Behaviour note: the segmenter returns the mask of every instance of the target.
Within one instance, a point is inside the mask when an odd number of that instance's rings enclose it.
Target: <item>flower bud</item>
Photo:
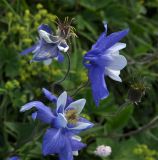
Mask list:
[[[138,104],[136,103],[140,103],[142,98],[145,94],[145,92],[148,87],[146,87],[146,86],[143,82],[139,81],[138,81],[134,83],[130,86],[130,88],[128,92],[128,99],[132,102]]]
[[[106,157],[110,155],[112,151],[110,146],[101,145],[97,147],[96,150],[95,152],[94,150],[95,155],[102,157]]]

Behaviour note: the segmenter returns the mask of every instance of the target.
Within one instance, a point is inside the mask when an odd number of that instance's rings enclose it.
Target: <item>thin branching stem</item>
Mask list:
[[[73,97],[78,94],[80,90],[84,88],[89,84],[89,80],[87,80],[84,84],[77,88],[73,94],[70,96]]]
[[[147,130],[157,127],[157,125],[156,125],[158,121],[158,116],[155,117],[149,122],[143,126],[142,126],[135,130],[125,133],[116,135],[112,135],[111,133],[111,135],[107,135],[107,137],[117,138],[128,137],[135,135]]]
[[[67,77],[68,77],[70,70],[71,66],[71,62],[69,53],[67,51],[65,54],[67,57],[68,63],[68,67],[64,77],[60,80],[53,83],[52,87],[53,85],[53,87],[57,84],[59,84],[63,82],[63,80],[64,82]]]

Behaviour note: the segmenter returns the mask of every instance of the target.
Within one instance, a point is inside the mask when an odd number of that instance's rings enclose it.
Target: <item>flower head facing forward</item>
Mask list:
[[[64,58],[61,52],[67,52],[69,48],[69,47],[66,42],[66,40],[58,35],[54,35],[52,31],[48,25],[44,24],[43,24],[38,27],[39,38],[40,37],[37,43],[31,47],[27,49],[26,49],[20,54],[25,55],[31,52],[34,54],[33,57],[31,61],[43,61],[47,63],[47,64],[51,63],[52,58],[57,58],[59,62],[62,62]]]
[[[92,127],[93,125],[92,123],[85,119],[79,116],[86,102],[86,100],[85,99],[81,99],[76,101],[71,102],[73,101],[71,99],[67,97],[67,93],[63,92],[58,98],[45,89],[43,89],[43,91],[46,97],[49,100],[57,106],[55,111],[52,111],[51,108],[43,104],[42,102],[38,101],[34,101],[26,104],[21,108],[21,112],[23,112],[32,108],[35,107],[37,111],[36,111],[32,114],[32,118],[34,119],[38,119],[45,123],[51,124],[51,128],[47,129],[47,130],[44,136],[42,150],[44,155],[52,154],[56,153],[59,154],[60,159],[63,160],[68,160],[73,159],[73,154],[77,154],[78,150],[82,149],[85,145],[86,144],[81,143],[79,139],[75,139],[77,133]]]
[[[106,98],[109,94],[104,78],[104,76],[108,76],[112,79],[120,82],[122,81],[120,77],[119,78],[120,73],[120,69],[121,70],[127,65],[127,61],[125,57],[119,54],[120,50],[126,47],[126,43],[120,43],[119,41],[125,36],[126,36],[129,30],[127,29],[117,32],[111,34],[107,36],[106,37],[107,28],[107,24],[104,24],[105,30],[105,32],[101,34],[96,43],[93,45],[91,50],[84,55],[84,59],[83,61],[84,65],[88,70],[88,76],[91,83],[92,91],[94,100],[97,106],[99,105],[99,101],[102,99]]]

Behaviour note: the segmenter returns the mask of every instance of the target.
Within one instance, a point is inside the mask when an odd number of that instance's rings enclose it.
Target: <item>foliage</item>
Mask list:
[[[74,158],[77,160],[86,159],[100,159],[94,155],[94,151],[98,145],[108,145],[112,147],[112,155],[105,159],[110,160],[157,160],[158,151],[157,138],[158,133],[157,124],[150,126],[136,134],[125,136],[124,135],[149,123],[158,113],[157,96],[158,84],[157,86],[158,39],[158,0],[152,0],[148,1],[140,0],[105,0],[96,1],[98,0],[71,0],[45,1],[40,0],[40,4],[36,1],[17,0],[13,1],[9,0],[2,0],[0,3],[0,31],[1,33],[0,40],[0,119],[1,123],[0,128],[0,159],[4,159],[10,156],[17,154],[25,160],[36,159],[53,159],[53,155],[43,158],[41,154],[41,146],[42,136],[46,126],[33,122],[26,112],[24,116],[19,111],[21,106],[27,102],[42,97],[41,92],[42,87],[47,87],[57,94],[61,93],[65,89],[75,100],[85,96],[87,101],[83,116],[95,123],[95,127],[81,134],[84,142],[88,144],[86,149],[80,152],[79,156]],[[82,56],[89,50],[101,32],[103,32],[102,21],[107,21],[109,26],[108,33],[130,27],[130,33],[124,40],[128,47],[122,52],[128,60],[128,64],[121,76],[123,80],[122,84],[107,79],[110,95],[108,98],[101,102],[99,109],[94,105],[89,85],[76,94],[76,86],[80,86],[87,81],[86,71],[82,64]],[[39,63],[34,62],[30,64],[31,54],[27,57],[19,55],[19,52],[28,47],[36,41],[37,33],[37,27],[42,23],[48,23],[55,30],[54,22],[57,16],[62,19],[67,16],[75,18],[75,26],[78,37],[70,42],[71,70],[69,77],[60,85],[53,87],[52,85],[54,81],[63,78],[67,70],[67,59],[61,65],[55,61],[49,66]],[[136,99],[142,100],[136,104],[131,101],[131,94],[136,96],[139,91],[141,97]],[[143,85],[135,85],[141,83]],[[130,99],[128,100],[130,94]]]

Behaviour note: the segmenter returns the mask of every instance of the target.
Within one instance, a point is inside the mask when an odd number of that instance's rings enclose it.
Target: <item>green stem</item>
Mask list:
[[[59,84],[63,82],[67,77],[69,74],[71,66],[71,62],[69,53],[66,52],[65,54],[66,54],[68,62],[68,66],[67,71],[65,75],[62,79],[58,81],[53,83],[52,85],[53,87],[57,84]]]
[[[7,141],[8,138],[6,133],[4,132],[6,132],[6,128],[4,123],[7,119],[7,110],[8,100],[8,96],[6,95],[4,95],[4,97],[0,106],[1,113],[2,115],[1,114],[2,119],[3,123],[2,121],[3,127],[3,132],[4,140],[5,144],[9,143]]]

